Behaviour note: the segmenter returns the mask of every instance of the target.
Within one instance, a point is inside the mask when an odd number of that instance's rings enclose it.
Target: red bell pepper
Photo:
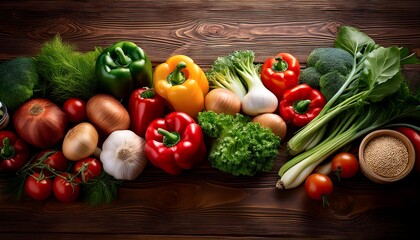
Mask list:
[[[206,152],[202,130],[200,126],[186,113],[176,111],[170,113],[164,118],[159,118],[151,122],[146,132],[145,137],[146,142],[145,151],[147,157],[152,164],[170,174],[176,175],[181,173],[185,169],[190,169],[205,158]]]
[[[129,101],[129,111],[131,123],[130,129],[135,133],[144,139],[147,127],[152,121],[158,118],[163,117],[165,111],[165,107],[167,106],[166,100],[156,93],[154,89],[143,87],[135,90],[131,93]]]
[[[16,171],[23,167],[30,159],[30,154],[29,145],[23,140],[17,136],[18,135],[11,131],[0,131],[0,172],[12,171]]]
[[[278,53],[275,57],[271,57],[265,61],[262,67],[261,74],[261,79],[266,88],[275,94],[279,101],[283,98],[283,95],[286,90],[294,87],[298,85],[298,80],[300,73],[300,65],[298,60],[292,55],[288,53]]]
[[[312,88],[306,84],[300,84],[295,87],[286,91],[283,96],[279,109],[280,115],[286,122],[290,122],[294,125],[298,127],[302,127],[308,123],[318,115],[326,103],[325,98],[320,91]]]

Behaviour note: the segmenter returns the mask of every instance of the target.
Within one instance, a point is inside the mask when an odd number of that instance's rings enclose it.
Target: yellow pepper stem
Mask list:
[[[182,73],[182,69],[186,68],[186,63],[181,61],[178,64],[174,70],[174,71],[169,74],[167,78],[167,81],[173,85],[179,85],[185,82],[185,76],[183,72]]]

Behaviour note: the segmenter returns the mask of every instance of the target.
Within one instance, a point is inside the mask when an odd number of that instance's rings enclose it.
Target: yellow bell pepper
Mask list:
[[[167,100],[171,104],[175,111],[179,111],[184,112],[194,118],[197,117],[198,113],[204,109],[204,99],[209,90],[209,83],[202,69],[190,58],[184,55],[176,55],[167,59],[167,61],[156,66],[153,76],[154,89],[159,95]]]

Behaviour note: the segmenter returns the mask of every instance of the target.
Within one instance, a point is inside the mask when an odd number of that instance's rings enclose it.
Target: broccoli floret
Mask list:
[[[302,70],[302,71],[299,77],[299,84],[303,84],[303,83],[307,84],[313,88],[318,89],[320,89],[320,83],[321,74],[313,67],[309,67]]]
[[[347,75],[350,72],[353,65],[353,56],[348,52],[342,49],[338,48],[317,48],[312,51],[308,57],[307,62],[307,66],[311,67],[315,67],[321,75],[326,74],[333,71],[337,71],[343,75]]]
[[[307,59],[307,67],[303,69],[299,78],[299,83],[305,83],[317,89],[320,89],[326,98],[327,102],[333,96],[342,85],[347,76],[351,71],[353,64],[353,56],[348,52],[339,48],[315,48],[309,55]]]
[[[198,118],[198,123],[202,128],[204,133],[210,136],[217,136],[214,143],[210,149],[208,158],[214,168],[224,172],[229,173],[235,176],[243,175],[248,176],[252,176],[260,172],[267,172],[271,170],[278,152],[280,144],[280,139],[270,129],[261,127],[261,125],[252,121],[247,117],[241,114],[231,115],[221,113],[219,114],[208,111],[199,113]]]
[[[36,90],[40,90],[40,79],[38,75],[37,70],[36,63],[34,59],[29,57],[17,57],[17,58],[0,63],[0,101],[4,103],[10,112],[14,111],[22,104],[34,96]]]
[[[327,100],[331,99],[344,83],[346,81],[346,77],[342,75],[338,72],[337,71],[333,71],[321,76],[319,80],[319,84],[321,93],[322,93]]]

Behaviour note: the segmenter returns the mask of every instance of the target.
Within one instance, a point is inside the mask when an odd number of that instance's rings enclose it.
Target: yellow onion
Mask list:
[[[231,91],[227,89],[220,88],[216,88],[212,90],[205,96],[205,109],[208,111],[212,111],[217,113],[234,114],[239,113],[241,109],[241,102],[238,96],[236,95]]]
[[[128,111],[125,108],[117,99],[110,95],[106,94],[97,94],[90,98],[86,104],[87,114],[90,121],[94,125],[101,131],[108,135],[116,130],[125,130],[129,128],[130,124],[130,119]]]
[[[273,133],[283,139],[286,137],[287,131],[287,126],[284,120],[278,114],[272,113],[266,113],[256,116],[251,120],[254,122],[259,122],[262,127],[266,127],[271,129]]]
[[[98,147],[97,147],[99,139],[99,135],[97,131],[94,126],[90,123],[86,122],[83,122],[78,124],[69,130],[65,136],[63,142],[62,147],[62,151],[65,157],[70,160],[75,161],[81,160],[90,156],[94,154]]]

